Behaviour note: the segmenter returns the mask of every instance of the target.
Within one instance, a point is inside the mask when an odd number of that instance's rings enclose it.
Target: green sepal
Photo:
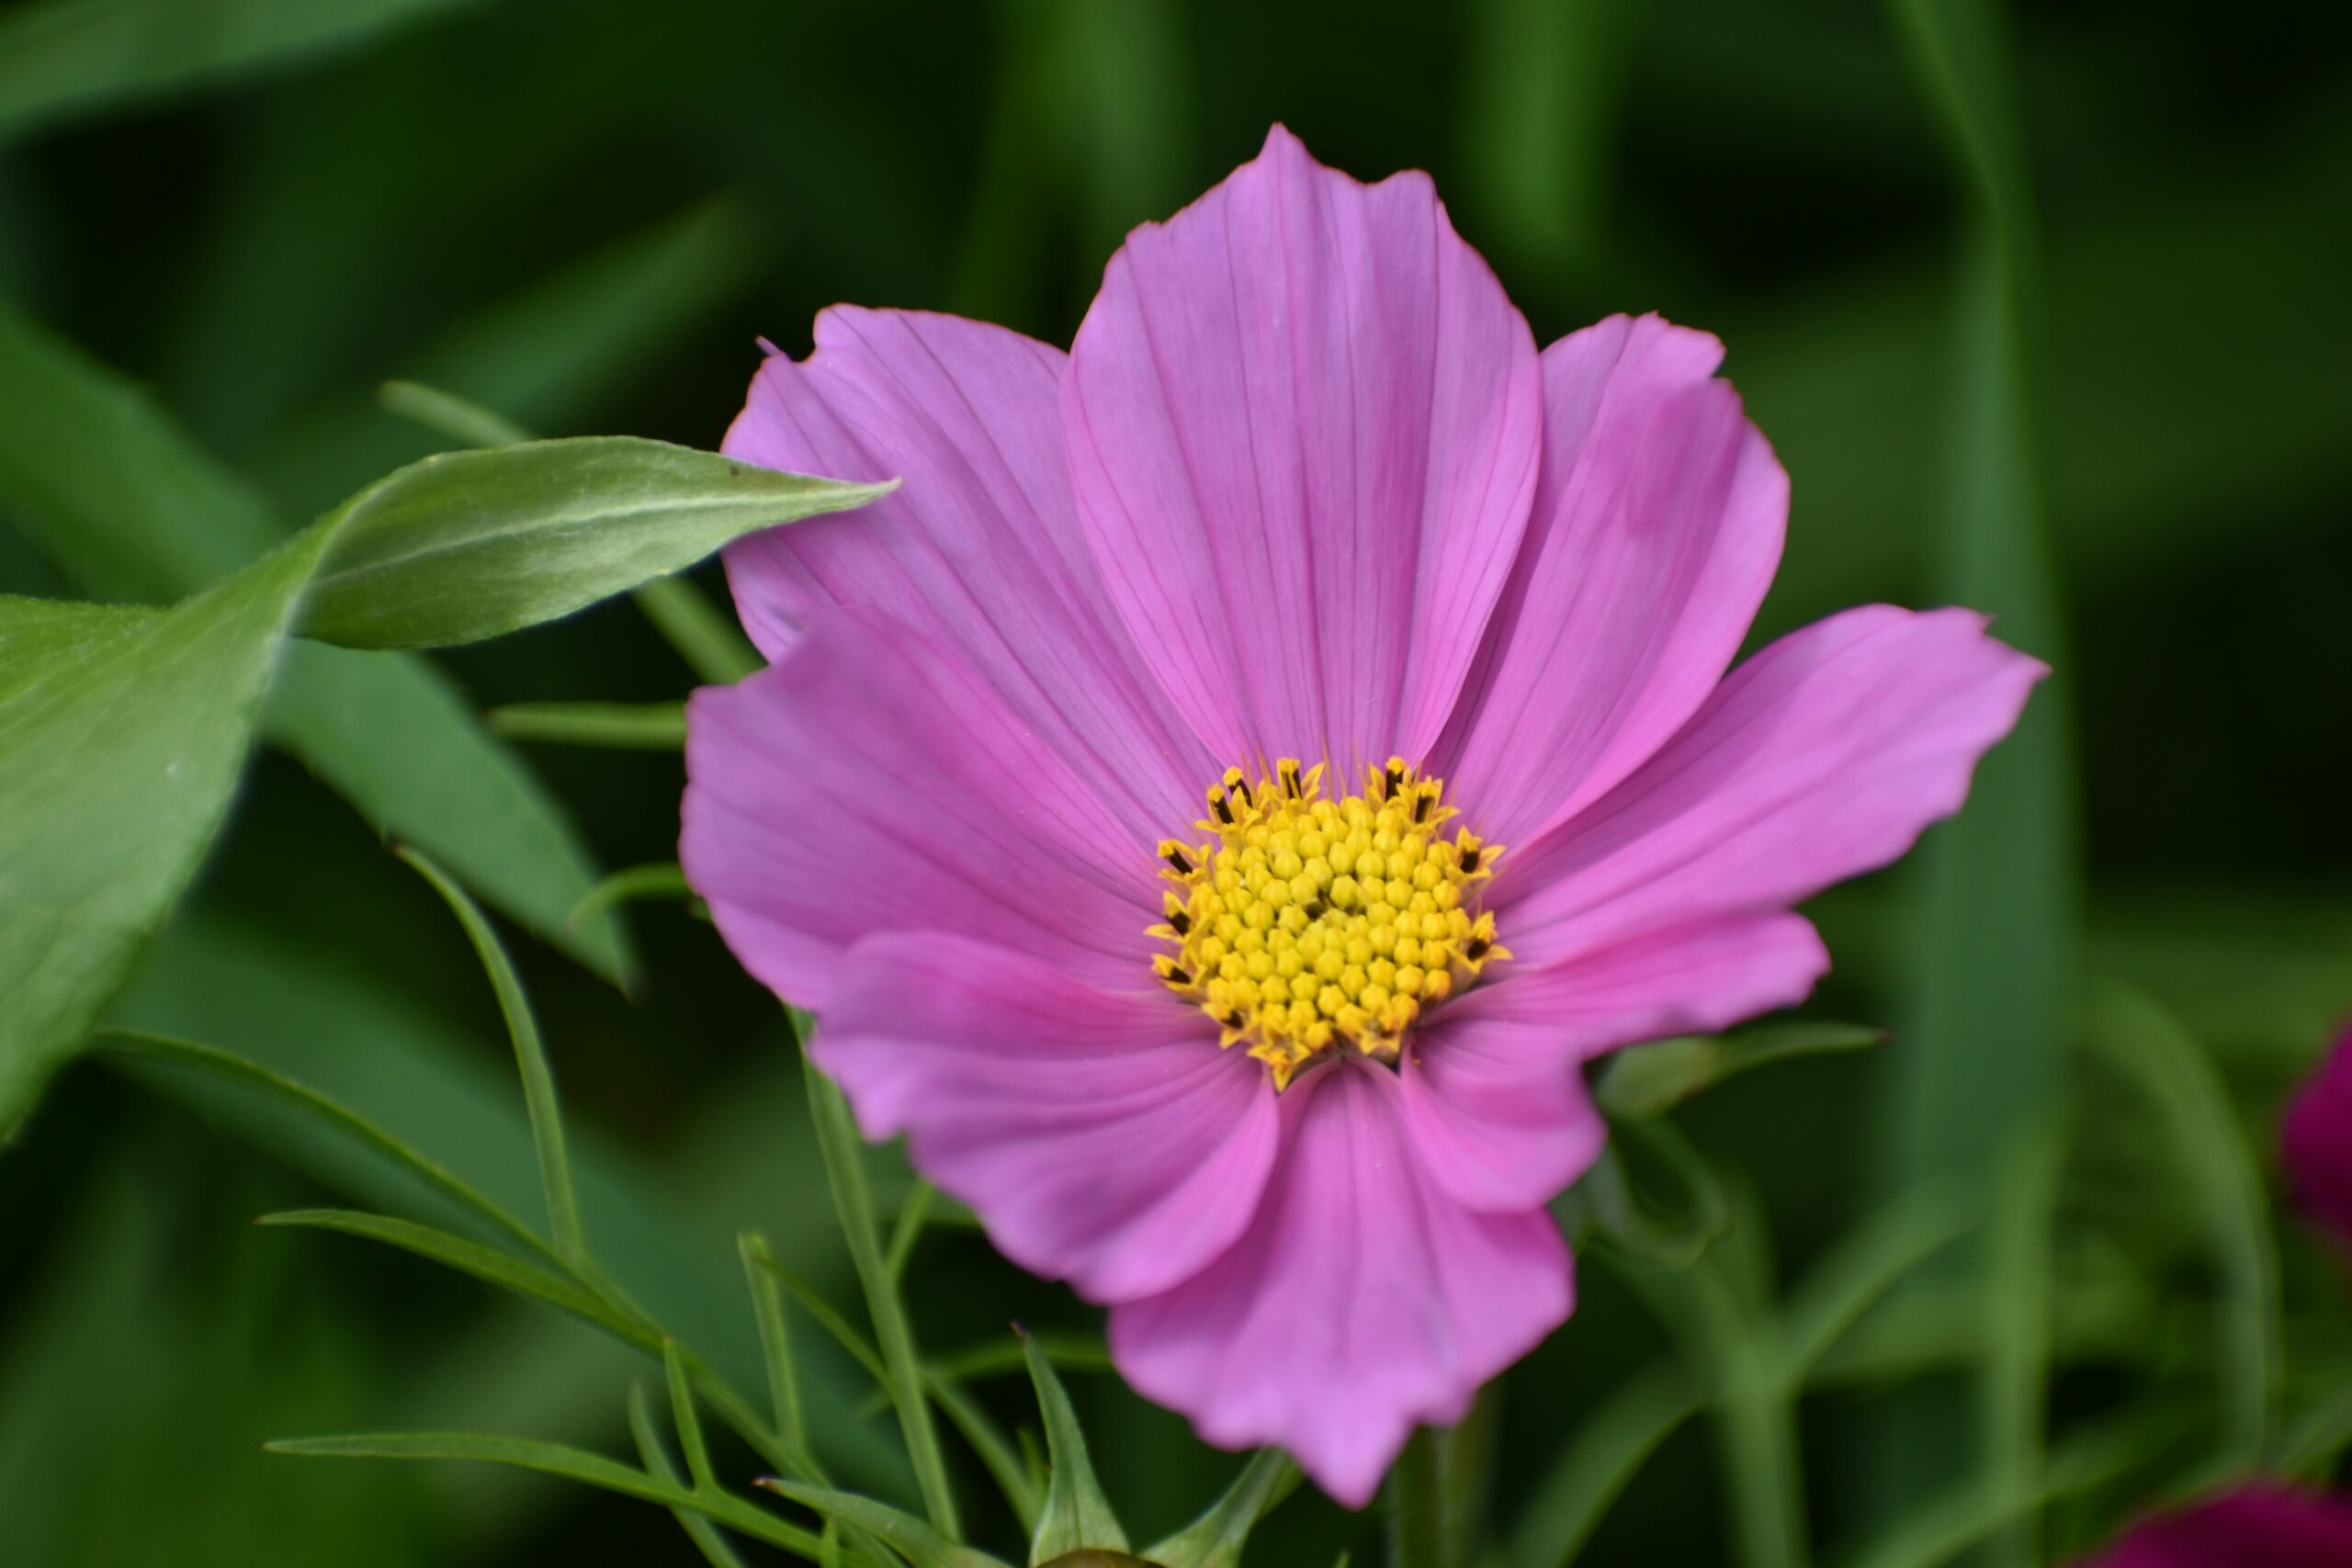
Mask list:
[[[1032,1541],[1031,1568],[1086,1550],[1128,1551],[1129,1542],[1093,1472],[1081,1427],[1051,1361],[1035,1339],[1023,1335],[1024,1353],[1044,1419],[1050,1464],[1048,1489]]]
[[[1249,1535],[1256,1523],[1288,1495],[1303,1479],[1295,1464],[1283,1452],[1269,1449],[1255,1454],[1225,1494],[1193,1524],[1148,1550],[1145,1559],[1164,1568],[1237,1568]]]

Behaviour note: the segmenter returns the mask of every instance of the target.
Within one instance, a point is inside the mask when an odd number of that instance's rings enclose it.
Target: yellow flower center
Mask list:
[[[1165,921],[1149,931],[1176,948],[1152,960],[1159,978],[1216,1021],[1226,1047],[1247,1040],[1250,1055],[1270,1064],[1278,1090],[1318,1054],[1349,1042],[1365,1055],[1394,1062],[1406,1032],[1425,1010],[1471,982],[1487,964],[1510,956],[1497,942],[1494,915],[1477,910],[1476,897],[1502,850],[1466,831],[1443,832],[1457,811],[1444,803],[1442,784],[1392,758],[1385,768],[1367,769],[1364,791],[1334,800],[1322,795],[1323,764],[1305,771],[1290,758],[1253,784],[1236,767],[1207,790],[1208,816],[1195,824],[1209,841],[1162,840]]]

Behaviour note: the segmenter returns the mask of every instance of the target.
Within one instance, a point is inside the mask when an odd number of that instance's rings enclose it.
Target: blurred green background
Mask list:
[[[1752,1309],[1906,1195],[1954,1182],[1990,1215],[1841,1342],[1800,1404],[1804,1490],[1823,1562],[1945,1561],[1887,1532],[1996,1484],[2055,1493],[2037,1524],[1997,1529],[1984,1561],[2064,1560],[2142,1504],[2262,1451],[2352,1388],[2343,1278],[2280,1201],[2269,1124],[2352,996],[2352,10],[2060,0],[2026,7],[1819,0],[1473,0],[1454,6],[1027,0],[969,6],[663,0],[21,0],[0,17],[0,333],[129,377],[193,445],[180,479],[122,490],[97,530],[0,451],[0,591],[77,597],[170,598],[437,441],[375,403],[388,377],[442,385],[544,433],[626,432],[715,446],[768,338],[797,354],[830,301],[954,310],[1067,343],[1121,233],[1174,209],[1253,152],[1272,119],[1359,176],[1425,167],[1545,341],[1612,310],[1656,310],[1723,336],[1731,375],[1794,477],[1791,545],[1759,637],[1861,599],[1977,604],[2059,671],[1962,818],[1904,866],[1818,901],[1838,967],[1809,1012],[1899,1029],[1894,1045],[1743,1077],[1679,1118],[1738,1199],[1726,1272]],[[383,1427],[512,1429],[621,1452],[626,1351],[401,1255],[245,1224],[264,1210],[351,1200],[414,1211],[418,1195],[267,1108],[171,1074],[74,1066],[0,1164],[0,1559],[28,1564],[691,1562],[694,1550],[661,1511],[508,1473],[334,1466],[259,1454],[264,1438]],[[119,1012],[254,1055],[332,1089],[527,1210],[536,1175],[495,1008],[458,929],[345,800],[279,750],[260,757],[230,832]],[[777,1010],[676,905],[628,914],[643,976],[628,999],[552,945],[511,931],[568,1096],[598,1247],[665,1318],[754,1385],[758,1355],[730,1238],[754,1224],[836,1300],[853,1300]],[[1590,1262],[1577,1319],[1510,1379],[1497,1414],[1495,1495],[1512,1568],[1560,1560],[1541,1519],[1572,1438],[1650,1367],[1723,1350],[1678,1340],[1652,1275]],[[519,700],[675,698],[692,675],[627,603],[439,660],[472,712]],[[520,790],[606,869],[673,858],[681,773],[674,754],[531,748]],[[1579,1559],[1600,1564],[1730,1561],[1710,1423],[1675,1424]],[[1105,1375],[1073,1380],[1108,1484],[1145,1538],[1190,1516],[1232,1469]],[[909,1278],[921,1337],[939,1353],[999,1339],[1008,1320],[1091,1334],[1094,1316],[955,1229],[929,1235]],[[906,1495],[888,1419],[811,1332],[829,1448],[863,1483]],[[1302,1497],[1260,1537],[1253,1562],[1374,1561],[1374,1524]],[[1007,1424],[1035,1424],[1018,1376],[971,1384]],[[0,378],[0,423],[29,426],[28,385]],[[967,1504],[1007,1544],[968,1466]]]

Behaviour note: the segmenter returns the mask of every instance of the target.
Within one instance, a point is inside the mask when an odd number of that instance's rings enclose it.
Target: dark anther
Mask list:
[[[1233,792],[1246,804],[1251,803],[1253,797],[1247,781],[1237,777],[1232,786]]]
[[[1460,862],[1460,870],[1466,874],[1474,872],[1477,869],[1481,857],[1481,852],[1478,849],[1464,847],[1462,852]]]
[[[1245,1016],[1240,1010],[1237,1009],[1227,1014],[1222,1021],[1227,1028],[1239,1029],[1245,1024]]]
[[[1193,869],[1190,862],[1180,848],[1171,848],[1166,852],[1164,858],[1181,874],[1190,875]]]
[[[1413,809],[1413,820],[1417,825],[1425,821],[1433,798],[1430,794],[1424,792],[1417,795]]]
[[[1384,795],[1392,797],[1402,781],[1402,770],[1392,765],[1385,770],[1384,780]]]
[[[1472,962],[1476,962],[1484,957],[1491,946],[1490,941],[1484,937],[1474,937],[1467,945],[1464,955]]]
[[[1213,792],[1210,798],[1213,810],[1221,822],[1229,826],[1233,824],[1235,819],[1224,791]]]
[[[1170,964],[1162,976],[1171,986],[1185,987],[1192,985],[1192,977],[1187,971],[1181,966]]]
[[[1188,934],[1192,924],[1188,912],[1180,909],[1172,912],[1170,916],[1170,923],[1180,936]]]
[[[1306,913],[1310,921],[1319,919],[1328,910],[1329,905],[1319,897],[1310,903],[1306,908]]]
[[[1295,798],[1301,794],[1301,783],[1299,771],[1295,763],[1284,763],[1281,770],[1283,788],[1287,795]]]

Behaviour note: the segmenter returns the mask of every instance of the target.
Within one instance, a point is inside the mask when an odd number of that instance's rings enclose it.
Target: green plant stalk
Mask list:
[[[1425,1427],[1416,1431],[1387,1476],[1387,1533],[1390,1568],[1445,1568],[1443,1554],[1444,1529],[1442,1469],[1435,1431]]]
[[[485,726],[494,734],[508,740],[618,750],[679,752],[686,739],[684,705],[679,703],[632,704],[548,702],[514,704],[493,709],[484,716]]]
[[[632,592],[635,604],[706,684],[731,684],[763,667],[763,661],[745,637],[691,581],[675,576],[654,579]]]
[[[878,1243],[871,1198],[861,1162],[863,1145],[842,1094],[810,1060],[805,1066],[813,1122],[855,1270],[863,1287],[885,1371],[925,1509],[933,1527],[950,1538],[961,1540],[960,1527],[911,1333]],[[795,1015],[806,1042],[805,1015]]]

